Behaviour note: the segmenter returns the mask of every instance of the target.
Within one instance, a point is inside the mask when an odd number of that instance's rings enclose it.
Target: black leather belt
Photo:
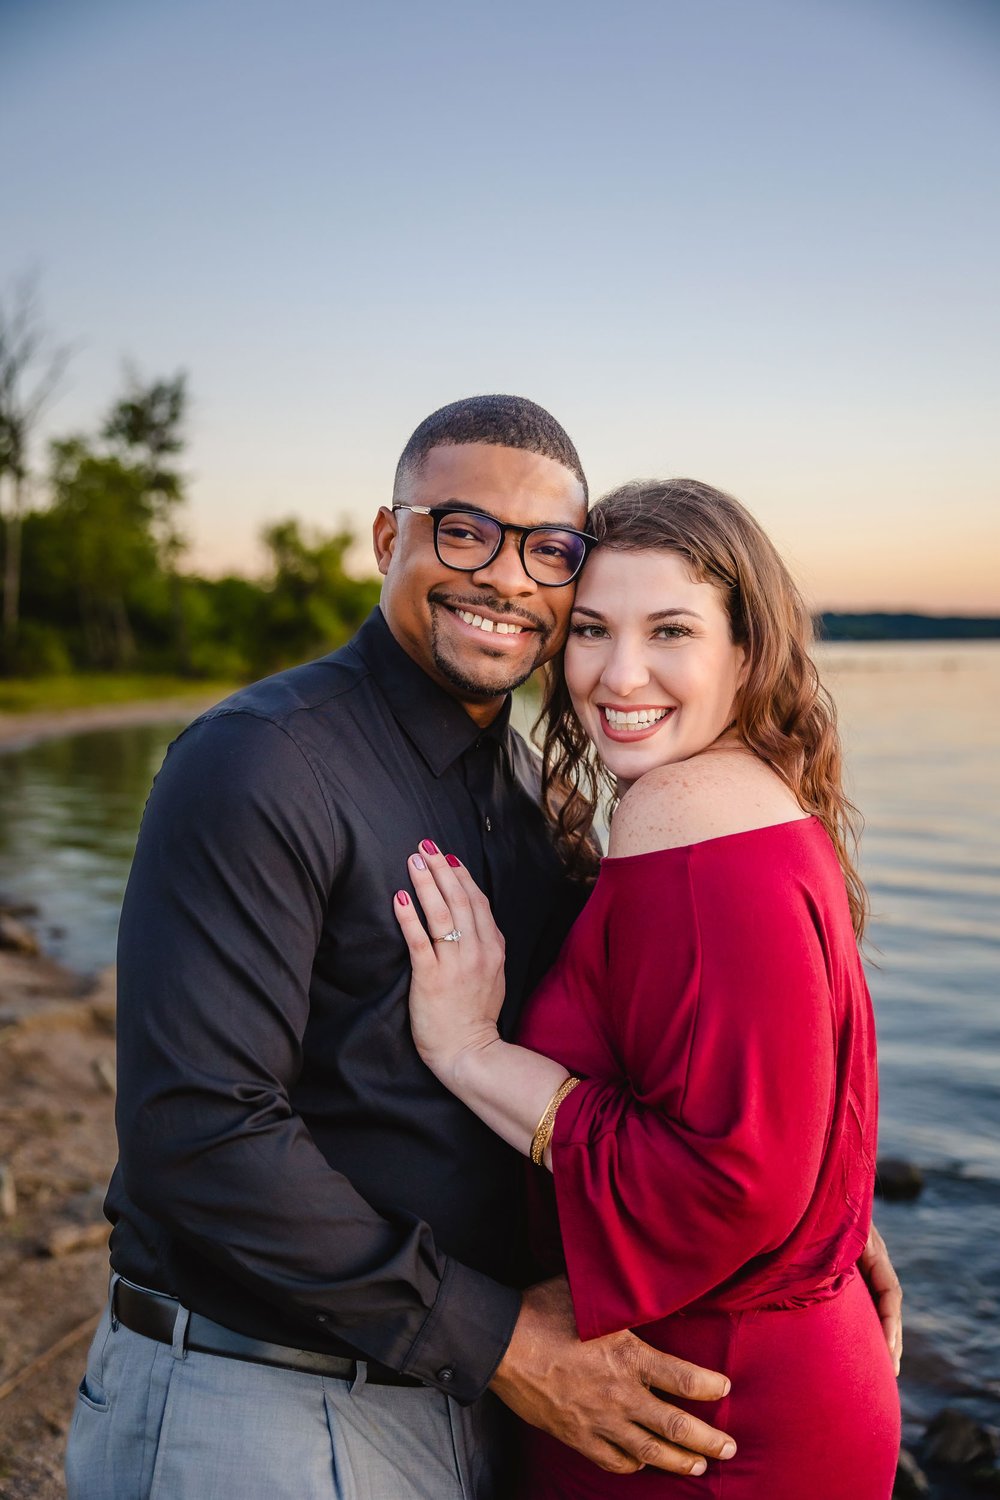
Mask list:
[[[357,1374],[358,1360],[258,1340],[229,1329],[193,1311],[189,1316],[185,1344],[188,1350],[345,1380],[353,1380]],[[178,1300],[119,1279],[113,1291],[112,1316],[131,1331],[161,1343],[172,1344],[176,1317],[181,1306]],[[366,1382],[379,1385],[422,1386],[422,1381],[366,1360]]]

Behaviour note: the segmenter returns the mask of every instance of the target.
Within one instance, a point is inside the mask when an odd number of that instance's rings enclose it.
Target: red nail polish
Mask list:
[[[405,906],[410,905],[410,899],[408,894],[402,890],[398,890],[395,898],[400,905]]]
[[[421,847],[427,854],[435,855],[439,853],[439,851],[435,843],[429,839],[424,839],[421,843]]]
[[[446,862],[453,868],[461,868],[461,861],[454,855],[449,853],[446,857]]]

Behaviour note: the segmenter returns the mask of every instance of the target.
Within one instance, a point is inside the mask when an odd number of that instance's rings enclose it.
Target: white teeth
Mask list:
[[[497,622],[463,610],[455,610],[459,617],[466,623],[489,633],[518,634],[522,633],[524,627],[508,622]]]
[[[605,707],[603,711],[607,721],[613,727],[626,729],[644,727],[658,722],[670,712],[667,708],[656,710],[620,711]]]

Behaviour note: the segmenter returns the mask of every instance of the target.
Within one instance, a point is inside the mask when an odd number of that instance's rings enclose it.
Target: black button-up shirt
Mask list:
[[[507,945],[507,995],[500,1027],[509,1034],[526,991],[553,958],[579,902],[552,849],[538,804],[538,760],[509,726],[509,707],[484,731],[407,656],[376,610],[351,643],[336,653],[243,690],[196,721],[171,747],[147,805],[122,914],[119,944],[119,1161],[108,1195],[113,1267],[132,1281],[174,1294],[193,1309],[257,1339],[372,1358],[470,1401],[483,1391],[507,1345],[530,1274],[522,1220],[522,1161],[438,1083],[416,1055],[408,1023],[409,959],[392,911],[392,892],[408,885],[406,860],[425,836],[459,856],[490,897]]]

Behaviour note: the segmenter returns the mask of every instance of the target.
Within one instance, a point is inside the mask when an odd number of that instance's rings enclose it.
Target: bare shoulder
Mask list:
[[[614,858],[687,845],[791,821],[804,815],[794,795],[778,775],[750,752],[736,748],[713,750],[648,772],[629,789],[612,819],[609,853]]]

